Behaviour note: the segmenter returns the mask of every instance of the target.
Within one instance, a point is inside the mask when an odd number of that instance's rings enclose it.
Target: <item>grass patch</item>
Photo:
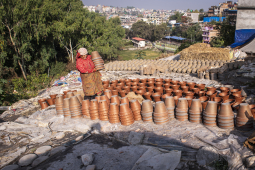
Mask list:
[[[122,60],[129,60],[136,59],[135,57],[136,53],[138,50],[131,51],[127,50],[122,50],[124,51],[119,51],[119,58]],[[146,50],[141,50],[144,51],[146,54],[147,55],[142,57],[145,59],[154,59],[160,56],[161,53],[159,52],[148,49]]]

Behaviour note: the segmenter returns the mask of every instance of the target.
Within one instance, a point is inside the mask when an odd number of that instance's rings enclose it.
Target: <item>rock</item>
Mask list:
[[[5,167],[1,170],[16,170],[20,167],[17,165],[9,165]]]
[[[60,152],[64,152],[66,149],[66,147],[62,146],[58,146],[60,147],[53,148],[50,153],[50,156],[54,155]]]
[[[31,142],[36,142],[45,136],[43,135],[41,135],[36,137],[32,139],[31,138]]]
[[[196,156],[197,162],[199,165],[204,166],[209,164],[219,159],[219,155],[215,149],[211,147],[203,147],[198,150],[200,151],[198,151]]]
[[[65,137],[65,133],[63,132],[59,132],[61,133],[56,134],[56,139],[59,140]]]
[[[79,141],[83,139],[83,136],[79,136],[74,140]]]
[[[39,127],[48,127],[48,122],[43,122],[39,121],[38,124]]]
[[[32,164],[32,167],[34,167],[38,165],[43,162],[49,158],[48,156],[40,156],[40,157],[34,160]]]
[[[5,130],[6,128],[6,126],[2,125],[1,127],[0,125],[0,130]]]
[[[19,160],[18,164],[21,166],[27,166],[31,164],[37,157],[37,155],[35,154],[29,154],[24,156]]]
[[[94,154],[85,154],[83,155],[82,155],[81,159],[84,165],[87,166],[91,164],[93,162],[94,158]]]
[[[255,167],[255,156],[251,156],[251,157],[246,158],[246,167]]]
[[[135,132],[130,132],[129,136],[128,141],[130,144],[135,145],[141,144],[144,137],[144,134]]]
[[[34,153],[38,155],[38,156],[42,156],[47,155],[47,154],[51,149],[53,147],[49,146],[44,146],[37,148],[37,149]]]
[[[13,153],[7,154],[1,157],[1,159],[0,168],[6,165],[7,165],[17,158],[26,151],[26,147],[25,146],[21,148],[17,148],[17,151]]]
[[[84,124],[80,125],[81,124],[75,126],[75,130],[85,134],[86,133],[90,130],[90,127]]]
[[[133,167],[132,170],[142,169],[158,170],[174,170],[178,165],[180,161],[181,157],[181,151],[171,151],[168,153],[161,152],[157,149],[153,148],[149,148],[138,160]]]
[[[95,170],[96,166],[94,165],[88,165],[85,170]]]

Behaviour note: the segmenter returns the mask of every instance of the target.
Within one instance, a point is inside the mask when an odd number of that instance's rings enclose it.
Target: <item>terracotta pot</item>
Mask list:
[[[215,96],[216,98],[217,92],[212,91],[209,91],[205,94],[210,98],[211,102]]]
[[[70,98],[70,97],[74,96],[73,92],[69,92],[66,94],[66,98]]]
[[[203,89],[204,91],[205,87],[205,84],[199,84],[195,85],[200,89]]]
[[[138,88],[138,86],[134,86],[130,88],[132,89],[131,90],[134,92],[136,92]]]
[[[218,111],[217,107],[217,103],[214,101],[208,101],[207,105],[205,109],[205,115],[209,114],[210,115],[217,115],[217,109]]]
[[[165,104],[167,108],[175,108],[175,102],[174,97],[170,96],[167,96],[165,99]]]
[[[131,100],[130,103],[131,109],[133,113],[134,120],[137,121],[142,120],[141,111],[141,107],[140,103],[136,100]]]
[[[127,103],[128,107],[129,105],[129,99],[126,97],[122,97],[121,100],[121,105],[123,103]]]
[[[118,80],[113,80],[112,79],[111,84],[117,84],[118,82]]]
[[[122,88],[124,89],[122,90],[125,90],[128,94],[130,91],[130,86],[126,86]]]
[[[169,83],[165,84],[163,84],[164,88],[168,88],[172,85]]]
[[[173,89],[167,88],[163,89],[165,90],[165,93],[171,94],[173,91]]]
[[[138,86],[141,87],[146,87],[146,84],[144,83],[138,83]]]
[[[187,82],[185,81],[183,81],[178,83],[180,84],[178,85],[182,86],[186,86]]]
[[[173,80],[171,79],[164,79],[165,84],[168,83],[166,84],[171,84],[169,83]]]
[[[140,79],[140,82],[146,84],[147,83],[147,79]]]
[[[224,92],[220,93],[219,96],[223,99],[221,100],[225,101],[229,99],[229,97],[228,93]]]
[[[49,96],[52,98],[50,99],[56,99],[57,94],[53,94]]]
[[[108,104],[110,103],[110,99],[105,95],[101,95],[103,96],[100,96],[100,100],[106,100]]]
[[[138,84],[140,80],[138,78],[136,79],[132,79],[132,82],[137,82]]]
[[[220,89],[222,93],[228,93],[230,89],[227,87],[221,87]]]
[[[48,106],[48,104],[44,101],[45,102],[41,102],[41,108],[42,110],[47,108]]]
[[[241,89],[234,89],[230,90],[231,94],[235,94],[234,93],[242,95],[241,94]]]
[[[150,82],[155,82],[155,78],[148,78],[147,81]]]
[[[190,91],[189,91],[185,93],[185,96],[192,96],[193,97],[195,93]]]
[[[149,82],[147,83],[149,87],[153,87],[154,86],[154,82]]]
[[[126,84],[125,82],[126,86],[130,86],[131,88],[131,82],[126,82]]]
[[[119,94],[118,90],[112,90],[112,95],[117,95],[118,97],[118,92]]]
[[[153,106],[150,100],[144,100],[142,103],[142,113],[146,114],[147,113],[152,113],[153,111]]]
[[[204,91],[199,91],[198,94],[199,97],[205,96],[206,92]]]
[[[136,92],[137,96],[138,94],[142,96],[145,92],[146,94],[146,91],[144,90],[137,90]]]
[[[207,91],[211,91],[215,92],[216,90],[216,88],[214,87],[206,87],[207,89]]]
[[[146,88],[148,92],[153,92],[154,88],[155,87],[148,87]]]
[[[186,98],[179,98],[178,101],[176,109],[179,111],[188,111],[188,103]]]
[[[166,97],[172,96],[169,94],[165,94],[162,96],[162,100],[165,101]]]
[[[147,93],[143,93],[145,94],[143,95],[146,100],[152,100],[151,97],[152,93],[150,92],[145,92]]]
[[[200,89],[198,88],[193,88],[192,91],[197,94],[199,93]]]
[[[161,95],[154,95],[152,96],[155,102],[161,101]]]
[[[240,103],[246,98],[242,97],[235,97],[235,101],[237,102],[241,102]]]
[[[175,96],[173,97],[174,99],[176,107],[177,106],[178,100],[178,99],[182,97],[180,96]]]
[[[131,86],[137,86],[138,83],[137,82],[133,82],[132,81]]]
[[[187,86],[181,86],[181,90],[182,89],[184,93],[189,91],[189,87]]]
[[[172,81],[170,82],[174,85],[178,85],[179,83],[179,81]]]
[[[109,106],[106,100],[102,100],[100,101],[99,102],[99,119],[102,121],[108,121],[109,120],[108,117]]]
[[[200,99],[193,99],[190,107],[189,113],[200,114],[201,114],[202,109],[202,105]]]
[[[158,78],[154,81],[158,82],[162,82],[163,84],[163,78]]]
[[[162,87],[157,87],[154,89],[155,91],[156,92],[163,94],[163,92],[164,88]]]
[[[164,82],[156,82],[155,85],[157,87],[162,87],[163,83]]]
[[[90,105],[89,109],[90,115],[91,120],[94,120],[99,119],[98,106],[99,108],[98,101],[94,99],[90,101]]]
[[[119,93],[121,97],[125,97],[127,92],[125,91],[127,90],[123,90],[119,91]]]
[[[47,100],[44,98],[39,100],[38,99],[38,103],[42,106],[42,102],[45,102]],[[62,100],[63,100],[63,99],[62,98]],[[62,101],[62,103],[63,103],[63,102]]]
[[[113,95],[112,97],[111,95],[111,99],[110,103],[117,103],[117,105],[120,105],[120,101],[118,96],[117,95]]]
[[[195,87],[196,83],[192,82],[187,83],[188,87],[189,85],[190,90],[191,90]]]
[[[253,118],[253,116],[251,112],[251,110],[248,104],[246,103],[241,103],[240,106],[239,110],[238,108],[237,118],[240,118],[248,120]]]
[[[176,97],[177,96],[182,96],[182,92],[184,91],[180,90],[175,90],[173,91]]]
[[[180,85],[173,85],[170,87],[174,90],[179,90]]]

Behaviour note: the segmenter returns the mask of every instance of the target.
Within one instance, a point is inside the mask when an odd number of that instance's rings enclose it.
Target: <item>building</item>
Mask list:
[[[205,25],[202,27],[203,35],[202,33],[203,39],[203,43],[205,43],[209,44],[212,38],[213,37],[217,37],[219,32],[218,30],[215,30],[213,25]]]
[[[145,42],[146,40],[141,38],[135,37],[134,38],[133,36],[132,41],[135,47],[140,48],[141,47],[145,47]]]
[[[184,17],[188,17],[191,18],[191,22],[198,22],[199,20],[199,14],[201,13],[186,13],[182,16]]]

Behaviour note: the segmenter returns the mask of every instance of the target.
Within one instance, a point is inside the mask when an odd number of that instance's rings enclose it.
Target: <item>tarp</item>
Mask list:
[[[243,45],[251,41],[255,38],[255,29],[243,29],[239,30],[236,30],[235,33],[235,43],[231,45],[231,48],[235,48],[235,47]]]
[[[163,38],[168,39],[182,40],[186,40],[186,38],[179,37],[175,36],[166,36]]]
[[[204,17],[203,22],[210,22],[214,20],[214,21],[218,22],[222,21],[227,17]]]

